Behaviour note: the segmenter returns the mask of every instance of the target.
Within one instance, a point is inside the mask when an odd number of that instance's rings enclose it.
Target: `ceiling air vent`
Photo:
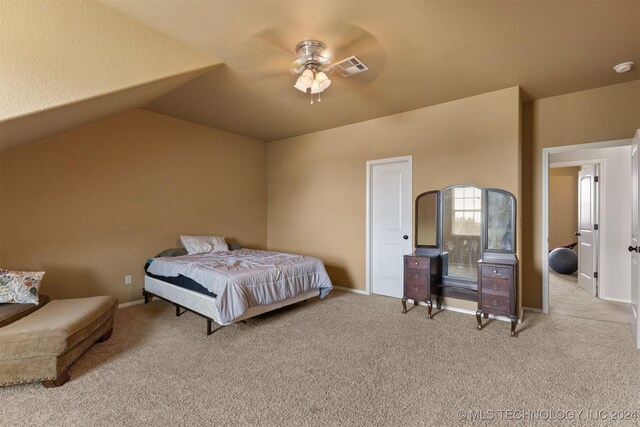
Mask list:
[[[355,55],[345,59],[338,62],[333,65],[334,70],[344,77],[347,77],[369,70],[368,66],[367,66],[359,59]]]

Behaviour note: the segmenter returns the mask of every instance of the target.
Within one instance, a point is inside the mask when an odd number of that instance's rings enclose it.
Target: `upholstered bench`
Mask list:
[[[86,298],[55,300],[22,318],[12,323],[0,328],[0,385],[42,381],[44,387],[56,387],[65,383],[69,378],[67,368],[95,343],[104,341],[110,337],[118,301],[115,297],[107,296]]]
[[[5,303],[0,303],[0,328],[14,322],[44,306],[49,301],[49,297],[41,294],[39,297],[39,304]]]

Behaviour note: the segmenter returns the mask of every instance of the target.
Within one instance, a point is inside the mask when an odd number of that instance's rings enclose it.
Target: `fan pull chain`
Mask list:
[[[310,104],[311,104],[315,103],[313,101],[313,94],[310,94],[311,98]]]
[[[319,103],[323,101],[321,101],[321,96],[319,92],[318,97],[318,101]]]

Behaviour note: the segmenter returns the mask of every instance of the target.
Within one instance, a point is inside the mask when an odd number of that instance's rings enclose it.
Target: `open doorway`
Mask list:
[[[602,162],[588,163],[582,159],[578,163],[585,163],[575,167],[574,162],[551,163],[549,173],[549,246],[550,251],[549,286],[549,312],[568,316],[626,323],[628,319],[628,303],[600,299],[599,281],[592,275],[599,267],[599,244],[598,227],[591,225],[599,222],[598,184],[599,170]]]
[[[590,319],[621,322],[629,322],[630,282],[630,266],[623,265],[629,257],[622,253],[629,235],[630,219],[630,204],[629,200],[631,177],[629,157],[631,140],[618,140],[576,146],[547,148],[543,150],[543,299],[543,311]],[[571,247],[576,259],[582,264],[579,271],[560,274],[549,268],[548,251],[563,246]],[[590,200],[584,199],[579,203],[579,194],[584,194],[586,179],[581,179],[581,173],[585,178],[592,174],[595,188]],[[588,210],[580,214],[581,205],[585,205],[585,200],[593,205],[593,210]],[[579,287],[578,276],[582,280]]]

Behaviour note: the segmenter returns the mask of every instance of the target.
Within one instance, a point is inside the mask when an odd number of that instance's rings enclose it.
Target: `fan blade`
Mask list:
[[[338,73],[332,73],[332,81],[336,83],[341,90],[347,93],[353,88],[368,86],[374,82],[380,75],[386,64],[386,54],[384,49],[376,37],[366,30],[361,27],[339,22],[326,30],[332,32],[332,38],[336,37],[339,38],[334,45],[332,63],[335,64],[353,55],[357,56],[360,60],[366,64],[369,70],[355,75],[343,78]]]

